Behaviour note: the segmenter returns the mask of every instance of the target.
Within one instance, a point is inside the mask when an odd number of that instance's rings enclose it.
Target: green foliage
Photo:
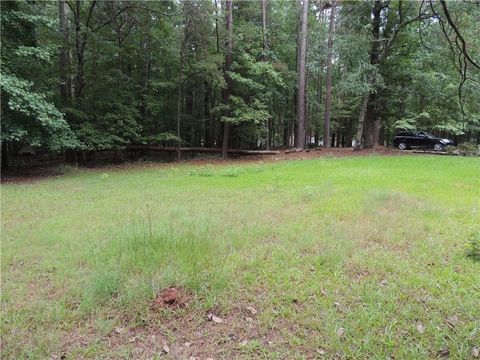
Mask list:
[[[38,93],[33,90],[33,84],[12,74],[2,72],[1,77],[2,95],[7,106],[8,110],[3,119],[2,126],[2,140],[20,142],[24,142],[34,146],[45,146],[54,151],[58,151],[67,148],[75,148],[79,146],[79,143],[63,117],[63,114],[51,103],[47,101],[45,95]]]
[[[37,61],[42,61],[48,63],[52,62],[58,48],[52,45],[51,46],[41,47],[35,47],[19,46],[15,51],[15,55],[20,57],[29,58],[29,62],[33,59]]]
[[[222,121],[238,124],[244,122],[252,122],[256,124],[262,124],[271,118],[271,109],[274,96],[285,87],[284,80],[280,72],[275,69],[271,63],[263,61],[255,61],[254,57],[246,53],[237,56],[229,75],[233,83],[234,94],[230,97],[230,116],[222,116]],[[216,109],[217,113],[221,109],[225,111],[223,107]]]
[[[8,106],[10,110],[18,112],[30,117],[36,117],[42,126],[53,130],[61,128],[66,125],[60,112],[56,109],[54,105],[45,101],[45,96],[32,91],[33,84],[25,80],[19,78],[11,74],[3,73],[1,79],[2,90],[8,95]]]
[[[25,11],[16,10],[12,10],[12,7],[14,7],[21,2],[11,1],[9,5],[6,1],[4,6],[9,10],[2,13],[2,23],[5,22],[13,25],[17,29],[22,30],[22,24],[29,23],[35,26],[41,26],[49,28],[51,30],[56,30],[58,27],[58,21],[42,14],[35,14],[29,13]],[[33,8],[29,8],[29,10],[33,10]]]
[[[470,238],[467,244],[466,252],[466,256],[471,259],[475,261],[479,261],[480,263],[480,233],[478,233]]]
[[[34,81],[26,80],[34,76],[26,69],[31,62],[37,61],[45,66],[51,64],[55,49],[55,45],[37,46],[35,37],[37,32],[44,28],[51,31],[57,22],[42,14],[30,14],[33,5],[11,2],[2,4],[1,26],[2,30],[2,47],[1,56],[2,64],[0,81],[2,89],[2,127],[1,140],[6,142],[26,144],[34,146],[43,146],[52,151],[58,151],[80,147],[80,143],[66,121],[62,113],[54,104],[47,91],[43,88],[42,80]]]
[[[273,146],[289,146],[296,121],[298,2],[282,0],[267,2],[266,44],[264,44],[260,2],[235,1],[233,12],[233,63],[228,75],[231,81],[231,98],[228,106],[224,103],[225,9],[213,2],[192,0],[148,2],[148,6],[136,6],[117,0],[106,2],[86,0],[72,7],[65,6],[65,33],[61,35],[58,2],[3,1],[1,17],[2,140],[19,146],[29,144],[59,151],[66,149],[92,150],[117,149],[136,143],[164,145],[181,142],[193,146],[220,146],[222,121],[232,124],[231,146],[247,148],[265,147],[267,138]],[[375,1],[341,1],[339,5],[334,37],[333,107],[331,117],[331,130],[339,138],[350,138],[356,127],[362,96],[368,93],[375,94],[374,116],[382,122],[388,140],[397,128],[407,129],[420,128],[444,136],[460,136],[469,141],[476,142],[480,133],[479,72],[467,66],[468,78],[459,89],[459,52],[454,55],[438,23],[430,18],[399,28],[400,4],[406,20],[418,15],[421,3],[383,2],[379,42],[372,41],[372,11]],[[307,86],[307,132],[318,141],[323,131],[327,40],[329,9],[319,9],[319,2],[310,2],[308,27]],[[472,58],[478,59],[479,38],[476,29],[479,8],[462,2],[448,4],[468,45]],[[376,46],[384,47],[395,28],[400,30],[381,64],[371,64],[371,57]],[[177,95],[180,87],[180,139],[176,139]],[[60,79],[65,82],[63,88],[67,93],[60,96]],[[66,56],[60,68],[60,53]],[[439,2],[433,7],[441,12]],[[424,6],[423,11],[430,15],[430,10]]]
[[[246,103],[243,98],[236,96],[231,96],[230,101],[231,116],[221,116],[222,121],[228,122],[234,124],[238,124],[242,122],[246,122],[261,123],[268,119],[270,116],[265,104],[258,99],[253,99],[250,103]]]
[[[143,144],[162,145],[169,142],[173,142],[177,143],[180,142],[178,141],[183,142],[183,140],[178,138],[177,136],[169,132],[162,132],[164,133],[160,133],[153,135],[142,137],[141,141]]]

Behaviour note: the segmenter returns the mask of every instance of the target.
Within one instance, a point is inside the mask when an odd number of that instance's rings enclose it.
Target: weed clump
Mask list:
[[[228,177],[237,177],[241,175],[245,172],[242,168],[238,167],[229,167],[231,168],[227,168],[222,171],[221,176]]]
[[[480,232],[475,235],[471,237],[467,244],[466,253],[467,258],[469,258],[475,261],[480,261]]]
[[[210,177],[215,175],[215,172],[213,166],[209,165],[190,171],[190,176]]]

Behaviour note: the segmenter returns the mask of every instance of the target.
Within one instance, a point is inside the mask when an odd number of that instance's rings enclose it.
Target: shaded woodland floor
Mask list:
[[[476,158],[418,155],[390,156],[378,152],[363,156],[337,149],[328,152],[297,153],[284,156],[238,161],[194,161],[161,165],[149,163],[98,169],[72,169],[67,175],[2,184],[2,357],[7,358],[249,359],[352,359],[390,358],[401,359],[448,357],[455,359],[473,358],[480,345],[480,264],[465,257],[465,242],[480,229],[480,161]],[[175,300],[165,300],[165,289],[175,287]]]

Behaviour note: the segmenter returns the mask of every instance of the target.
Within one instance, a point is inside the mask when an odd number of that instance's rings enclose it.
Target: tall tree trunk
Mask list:
[[[323,88],[322,77],[323,76],[319,75],[317,81],[317,97],[319,100],[318,104],[318,108],[316,110],[318,118],[318,121],[315,127],[315,143],[317,147],[319,145],[320,137],[320,130],[322,119],[320,113],[321,115],[321,102],[323,99]],[[320,59],[319,65],[320,63],[320,68],[322,68],[323,64],[321,60]]]
[[[122,74],[122,24],[120,21],[120,25],[115,19],[115,27],[117,46],[118,55],[117,60],[117,73],[118,71],[117,80],[117,89],[120,90]],[[112,7],[113,12],[115,11],[115,7]]]
[[[363,97],[359,114],[359,117],[357,125],[357,130],[355,140],[355,145],[354,150],[360,150],[362,147],[362,143],[364,128],[365,115],[368,103],[369,95],[369,93],[365,93]]]
[[[181,139],[181,124],[182,102],[182,89],[184,78],[183,70],[184,64],[185,48],[187,44],[189,27],[190,22],[187,23],[185,19],[183,37],[182,42],[180,47],[179,58],[179,64],[177,80],[177,98],[176,121],[176,131],[177,141],[176,145],[177,161],[181,161],[181,151],[180,149],[182,140]]]
[[[2,141],[1,142],[1,169],[5,169],[9,168],[8,157],[8,143],[4,140]]]
[[[150,77],[151,63],[150,55],[151,41],[150,37],[151,19],[151,14],[149,9],[147,15],[146,27],[144,37],[141,42],[143,50],[143,63],[142,86],[142,94],[140,108],[141,113],[143,118],[147,118],[147,99],[149,92]]]
[[[263,51],[263,59],[266,60],[267,58],[267,52],[268,48],[267,41],[267,30],[266,9],[266,4],[267,0],[261,0],[261,4],[262,24],[262,29]],[[265,122],[266,138],[266,149],[269,150],[270,148],[270,127],[269,120],[268,118]]]
[[[71,87],[70,83],[70,79],[68,75],[69,64],[68,41],[68,29],[66,15],[66,5],[65,0],[58,0],[59,10],[59,28],[61,39],[61,43],[59,55],[59,66],[60,88],[60,97],[63,104],[65,104],[70,96],[70,91]]]
[[[265,53],[268,48],[267,41],[267,27],[266,12],[266,8],[267,0],[261,0],[261,4],[262,22],[262,38],[263,42],[264,58],[266,58],[266,54]]]
[[[297,120],[298,115],[297,104],[298,94],[299,90],[298,85],[298,78],[294,88],[292,100],[292,113],[293,115],[291,123],[289,125],[289,146],[291,141],[291,136],[293,133],[293,146],[296,147],[298,146],[297,139],[298,141],[297,132],[298,125]],[[296,28],[296,54],[295,58],[296,68],[296,74],[299,74],[299,63],[300,41],[301,23],[302,5],[301,1],[296,1],[295,3],[297,7],[299,21],[297,21]]]
[[[75,95],[78,103],[83,96],[86,84],[84,72],[84,54],[89,32],[89,24],[92,17],[93,11],[98,1],[92,1],[87,12],[87,16],[84,27],[82,26],[81,5],[83,2],[80,0],[76,0],[75,5],[75,9],[73,12],[75,23],[75,50],[77,59],[75,81]]]
[[[233,35],[233,31],[232,0],[225,0],[226,6],[226,56],[224,70],[224,77],[227,85],[223,95],[223,99],[224,103],[228,108],[230,101],[231,88],[232,86],[231,79],[228,73],[230,71],[232,63]],[[230,125],[228,122],[224,122],[223,127],[222,152],[222,158],[226,159],[228,154],[229,139],[230,131]],[[230,116],[230,110],[227,110],[225,115]]]
[[[204,147],[213,147],[212,140],[213,127],[212,120],[212,116],[210,108],[211,102],[210,96],[211,94],[210,85],[205,78],[203,90],[204,91],[203,96],[203,101],[204,135]]]
[[[81,0],[76,0],[75,22],[75,47],[77,59],[76,73],[75,82],[75,96],[78,102],[83,93],[83,89],[85,85],[84,72],[84,40],[86,43],[86,40],[82,34],[81,21],[81,14],[80,16],[81,8]]]
[[[298,39],[299,43],[298,60],[298,81],[297,104],[297,133],[296,135],[298,148],[305,149],[306,126],[305,111],[306,78],[306,56],[307,34],[308,12],[308,0],[303,0],[300,20],[301,22],[300,31]]]
[[[309,72],[307,68],[305,70],[305,79],[304,94],[305,94],[304,98],[304,102],[305,126],[305,148],[309,147],[308,146],[310,137],[309,136],[309,131],[307,125],[308,123],[309,125],[310,114],[308,110],[309,110],[308,98]]]
[[[177,82],[178,80],[177,89],[177,103],[176,124],[176,128],[177,144],[176,149],[177,157],[177,161],[181,161],[181,153],[180,149],[181,143],[181,105],[182,91],[183,71],[183,45],[180,54],[180,60],[178,77]]]
[[[372,44],[370,54],[370,63],[373,65],[378,65],[380,61],[380,34],[381,14],[383,5],[381,0],[375,0],[374,6],[372,10]],[[377,96],[375,92],[372,92],[369,96],[367,106],[365,110],[364,119],[365,123],[364,130],[364,147],[373,147],[379,140],[374,138],[375,132],[374,128],[376,115],[376,108]],[[373,85],[373,80],[370,81]]]
[[[370,148],[376,145],[378,141],[376,138],[376,135],[378,138],[378,132],[375,128],[376,124],[377,110],[377,95],[375,92],[370,94],[367,106],[365,120],[364,147]]]
[[[216,50],[217,54],[220,53],[220,41],[219,36],[218,17],[218,9],[217,0],[214,0],[215,12],[215,24],[216,42]]]
[[[333,65],[332,61],[333,53],[333,43],[334,29],[335,19],[336,1],[332,0],[331,4],[330,15],[329,32],[327,46],[327,61],[326,84],[325,105],[324,122],[324,126],[323,147],[329,147],[330,131],[331,106],[332,94],[332,85]]]

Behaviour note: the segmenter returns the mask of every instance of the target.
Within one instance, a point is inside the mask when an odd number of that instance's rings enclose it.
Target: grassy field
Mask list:
[[[285,359],[424,359],[445,356],[456,359],[473,359],[480,344],[480,263],[465,257],[465,242],[480,230],[480,162],[478,158],[427,156],[368,156],[241,164],[232,162],[218,165],[138,166],[96,171],[78,170],[54,179],[2,185],[2,358],[60,358]],[[160,290],[173,286],[181,291],[186,307],[151,307]],[[207,321],[209,312],[219,317],[223,322]]]

